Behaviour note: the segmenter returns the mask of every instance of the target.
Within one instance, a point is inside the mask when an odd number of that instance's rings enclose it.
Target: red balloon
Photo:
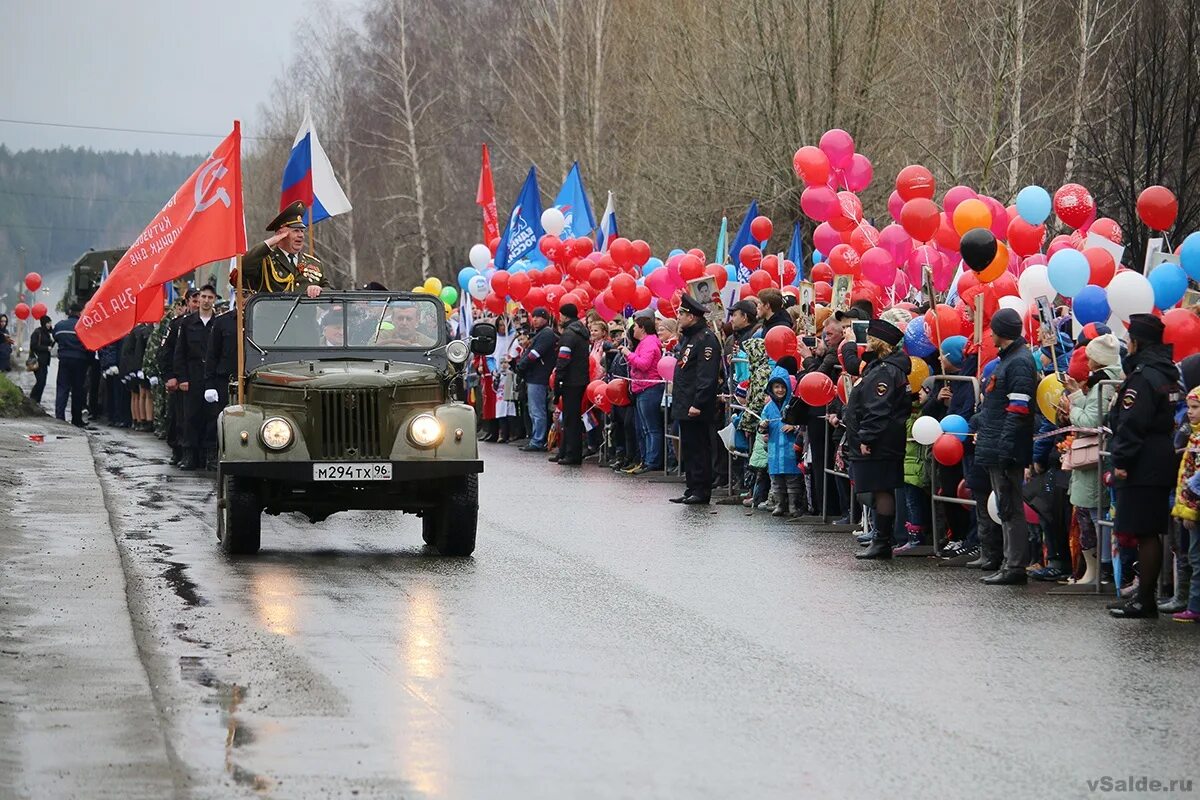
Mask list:
[[[895,186],[897,192],[905,202],[919,198],[932,200],[936,188],[934,178],[931,172],[921,165],[910,165],[901,170],[897,176]]]
[[[602,267],[596,267],[590,273],[587,280],[589,284],[597,291],[601,291],[608,286],[610,279],[610,275]]]
[[[635,294],[634,299],[630,303],[636,311],[640,311],[649,307],[653,299],[650,289],[642,285],[635,286]]]
[[[764,256],[759,268],[772,276],[773,280],[777,281],[780,274],[779,259],[777,255],[773,254],[769,254]]]
[[[861,201],[855,193],[848,191],[842,191],[837,193],[838,202],[842,215],[853,224],[862,222],[863,218],[863,209]],[[837,224],[831,220],[831,224],[837,229]]]
[[[594,379],[590,381],[585,390],[585,395],[586,399],[594,404],[599,404],[599,398],[607,395],[607,383],[602,379]]]
[[[564,253],[563,242],[559,237],[549,234],[545,234],[539,240],[538,246],[541,253],[552,262],[557,262]]]
[[[632,303],[636,293],[637,284],[635,280],[632,276],[625,274],[619,274],[611,279],[610,291],[618,304],[622,306]]]
[[[1174,225],[1178,211],[1178,202],[1173,192],[1164,186],[1156,185],[1144,189],[1138,196],[1136,205],[1139,218],[1151,229],[1155,231],[1166,231]]]
[[[490,312],[494,314],[500,314],[504,312],[506,304],[504,298],[495,292],[487,294],[483,302],[485,308]]]
[[[624,378],[615,378],[608,382],[605,390],[607,398],[613,406],[625,407],[632,403],[629,386],[629,381]]]
[[[699,259],[702,263],[706,261],[706,254],[702,249],[698,248],[692,248],[687,251],[687,253]]]
[[[649,260],[651,256],[651,249],[649,244],[643,240],[638,239],[632,242],[634,254],[634,264],[639,267],[643,267]]]
[[[28,305],[22,302],[19,302],[14,306],[13,313],[19,320],[25,320],[29,318],[30,314],[30,309]]]
[[[1200,351],[1200,318],[1188,309],[1174,308],[1164,313],[1162,317],[1165,328],[1163,342],[1173,345],[1173,357],[1175,361],[1179,361]]]
[[[543,273],[541,270],[534,268],[526,271],[526,273],[535,287],[543,285],[545,283]]]
[[[723,265],[714,263],[707,266],[703,272],[713,278],[717,285],[718,290],[724,289],[728,281],[728,272]]]
[[[826,405],[832,401],[836,392],[833,382],[827,374],[814,371],[806,374],[798,381],[797,391],[802,401],[809,405],[818,407]],[[772,331],[778,329],[773,327]]]
[[[588,237],[578,237],[571,240],[572,253],[575,257],[582,258],[590,254],[594,251],[594,243],[592,239]]]
[[[931,342],[940,346],[943,339],[962,334],[962,317],[959,311],[946,304],[938,304],[935,309],[931,309],[925,313],[925,322],[926,332]]]
[[[676,310],[670,298],[666,299],[659,299],[657,303],[658,310],[664,317],[671,318],[676,318]]]
[[[532,286],[532,279],[528,274],[519,272],[517,273],[509,273],[508,290],[508,294],[514,301],[521,302],[529,292]]]
[[[493,238],[488,242],[488,246],[491,256],[494,258],[498,249],[499,244],[502,238],[498,236]]]
[[[954,434],[944,433],[934,441],[932,448],[932,455],[937,462],[944,466],[953,466],[962,461],[964,451],[963,444]]]
[[[1089,233],[1094,233],[1108,239],[1116,244],[1123,244],[1123,231],[1117,222],[1110,218],[1100,218],[1095,221],[1089,229]]]
[[[558,267],[552,264],[541,271],[541,277],[544,284],[548,285],[559,284],[562,279],[562,272]]]
[[[830,282],[824,281],[814,281],[814,303],[823,304],[827,305],[831,302],[832,294],[832,287]]]
[[[530,312],[539,307],[546,305],[548,296],[545,288],[541,287],[532,287],[527,292],[522,302],[523,307]]]
[[[510,282],[511,274],[505,271],[499,270],[492,275],[490,284],[493,292],[502,298],[507,296]]]
[[[1061,221],[1073,229],[1077,229],[1084,225],[1094,214],[1096,209],[1093,197],[1086,188],[1078,184],[1066,184],[1055,193],[1053,199],[1053,206],[1056,214]]]
[[[775,281],[769,273],[762,269],[753,271],[749,278],[749,285],[753,294],[756,294],[764,289],[771,287],[775,285]]]
[[[616,265],[622,269],[634,266],[635,256],[635,252],[631,241],[622,237],[613,240],[608,249],[608,253]]]
[[[25,277],[24,282],[27,289],[32,292],[36,292],[42,285],[42,278],[38,272],[29,272]],[[36,315],[40,319],[41,315]]]
[[[30,316],[35,320],[39,320],[46,315],[48,310],[46,305],[41,302],[36,302],[30,310]]]
[[[954,252],[959,250],[960,246],[960,236],[948,214],[942,213],[940,217],[938,229],[934,235],[935,243],[944,250]]]
[[[1031,225],[1018,215],[1008,223],[1007,232],[1008,243],[1011,250],[1021,257],[1027,257],[1040,252],[1045,239],[1045,225]]]
[[[798,149],[794,155],[793,164],[794,170],[798,178],[802,180],[809,186],[824,185],[829,178],[830,168],[829,160],[825,153],[815,146],[805,146]]]
[[[562,285],[555,284],[546,286],[544,290],[545,294],[545,304],[552,312],[557,313],[563,297],[567,294],[566,290]]]
[[[798,270],[796,264],[790,260],[785,259],[782,273],[783,283],[786,284],[792,284],[798,276]]]
[[[1102,248],[1095,247],[1086,249],[1082,252],[1088,262],[1090,270],[1089,284],[1106,287],[1115,275],[1116,265],[1111,254]]]
[[[961,480],[958,485],[956,492],[958,499],[968,500],[973,499],[973,494],[971,490],[968,486],[965,480]]]
[[[858,226],[850,233],[849,242],[860,255],[873,247],[879,246],[881,241],[879,232],[871,225],[864,223]]]
[[[843,244],[834,248],[828,256],[828,263],[835,274],[843,275],[854,275],[859,271],[861,264],[861,258],[851,245]]]
[[[918,197],[906,202],[900,211],[900,224],[911,237],[921,242],[927,242],[932,240],[941,222],[941,214],[936,204],[931,199]]]
[[[810,277],[815,282],[822,282],[832,284],[834,277],[834,272],[831,266],[826,262],[821,262],[813,266]]]
[[[758,246],[751,244],[747,244],[741,248],[738,255],[739,263],[748,269],[753,270],[757,269],[761,263],[762,259],[762,253]]]
[[[797,337],[794,331],[784,326],[775,326],[764,336],[764,343],[767,354],[772,360],[776,361],[788,355],[795,355],[798,351]]]
[[[678,266],[680,277],[685,281],[691,280],[701,277],[704,273],[704,262],[696,256],[689,253],[681,257],[678,262]]]
[[[758,216],[751,222],[750,229],[752,235],[755,241],[763,242],[770,239],[773,232],[773,225],[770,219],[765,216]]]

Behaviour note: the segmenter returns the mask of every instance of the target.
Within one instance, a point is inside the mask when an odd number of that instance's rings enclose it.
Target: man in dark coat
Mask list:
[[[185,305],[181,312],[169,323],[166,335],[158,350],[158,368],[166,389],[166,418],[165,423],[166,441],[172,450],[171,465],[177,467],[184,456],[180,437],[183,417],[181,395],[178,389],[178,376],[175,371],[174,355],[180,327],[188,314],[196,312],[199,307],[199,292],[190,287],[185,294]]]
[[[215,445],[215,417],[204,400],[205,368],[210,327],[215,319],[213,308],[216,296],[214,287],[207,285],[199,289],[199,311],[182,319],[174,352],[174,372],[181,397],[182,425],[180,440],[183,451],[180,470],[193,470],[208,461],[213,461],[215,454],[207,452]]]
[[[586,326],[579,320],[577,306],[568,302],[559,307],[564,326],[558,344],[558,356],[555,369],[555,394],[562,398],[562,438],[557,455],[548,459],[561,465],[577,466],[582,464],[584,431],[582,419],[584,394],[589,381],[590,335]]]
[[[558,337],[551,322],[550,314],[545,307],[536,307],[530,315],[529,323],[534,332],[529,348],[521,357],[514,369],[525,380],[532,431],[529,442],[519,449],[525,451],[546,451],[549,428],[549,390],[550,374],[556,364]]]
[[[205,403],[216,404],[217,413],[230,403],[229,392],[230,381],[237,369],[237,313],[235,308],[217,316],[209,327],[209,339],[206,352],[205,369]]]
[[[686,477],[686,489],[683,495],[670,501],[689,505],[710,503],[712,488],[712,445],[710,430],[715,423],[721,352],[719,342],[707,324],[705,307],[687,294],[683,294],[678,312],[681,353],[674,371],[671,406],[671,417],[678,422],[682,463]]]
[[[1130,347],[1124,365],[1126,377],[1117,394],[1107,425],[1113,433],[1110,446],[1117,497],[1114,530],[1121,539],[1136,538],[1138,549],[1139,592],[1135,598],[1108,606],[1112,615],[1119,618],[1150,618],[1158,615],[1156,592],[1163,559],[1161,535],[1168,531],[1171,488],[1176,484],[1179,461],[1173,446],[1174,414],[1178,400],[1180,374],[1172,359],[1172,347],[1163,343],[1164,323],[1152,314],[1134,314],[1129,321]]]
[[[69,309],[67,318],[59,321],[53,328],[53,337],[58,349],[59,367],[57,377],[55,415],[59,420],[65,420],[67,401],[71,404],[71,423],[77,427],[84,427],[83,413],[86,397],[88,368],[95,359],[95,355],[83,345],[75,331],[82,308],[75,302]]]
[[[1032,463],[1034,418],[1031,406],[1037,389],[1037,378],[1034,361],[1021,334],[1023,321],[1013,309],[1001,309],[993,316],[990,325],[993,341],[999,353],[1000,362],[985,385],[981,408],[973,420],[976,433],[975,464],[987,469],[1001,519],[1003,563],[1000,562],[1001,543],[995,540],[994,529],[980,531],[980,544],[984,570],[993,573],[983,576],[982,581],[989,585],[1024,585],[1028,579],[1025,571],[1031,557],[1022,491],[1023,470]],[[988,498],[977,498],[984,503]]]
[[[319,297],[322,287],[330,286],[321,262],[313,256],[303,253],[305,238],[307,210],[302,202],[296,201],[278,215],[266,228],[273,236],[253,247],[242,257],[243,287],[250,292],[303,292],[310,298]]]

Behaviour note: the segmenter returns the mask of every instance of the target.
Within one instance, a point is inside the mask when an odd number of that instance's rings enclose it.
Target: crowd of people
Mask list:
[[[591,457],[629,475],[681,467],[687,490],[672,502],[707,505],[717,489],[732,486],[745,507],[780,516],[861,525],[859,559],[874,560],[928,545],[981,571],[985,585],[1025,585],[1030,579],[1066,583],[1118,582],[1121,598],[1109,607],[1114,616],[1136,618],[1168,613],[1181,622],[1200,620],[1200,548],[1200,355],[1174,364],[1158,316],[1136,314],[1121,337],[1098,323],[1073,332],[1068,311],[1027,342],[1025,322],[1015,310],[1001,308],[989,321],[987,346],[963,336],[946,337],[929,357],[915,360],[904,351],[904,327],[923,308],[898,306],[879,313],[865,300],[840,313],[821,307],[805,314],[790,296],[769,288],[732,306],[726,322],[709,325],[704,307],[684,294],[676,321],[654,311],[606,322],[592,311],[582,320],[573,305],[562,308],[558,326],[547,308],[493,317],[501,331],[494,353],[473,365],[484,442],[519,444],[522,451],[555,451],[550,460],[569,467]],[[917,419],[965,419],[961,461],[939,465],[911,433]],[[823,405],[809,405],[797,393],[798,383],[815,372],[854,387]],[[783,325],[798,333],[796,352],[773,361],[764,345],[770,329]],[[1034,399],[1042,377],[1058,372],[1066,390],[1048,416]],[[1164,538],[1176,565],[1163,577]],[[598,379],[621,391],[589,391]],[[1101,431],[1112,461],[1099,457]],[[974,503],[931,503],[931,495]],[[865,328],[865,345],[854,332],[856,321]]]

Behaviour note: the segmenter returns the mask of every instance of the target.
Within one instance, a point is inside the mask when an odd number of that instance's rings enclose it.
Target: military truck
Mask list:
[[[110,271],[114,269],[129,247],[108,250],[98,250],[90,249],[81,255],[71,267],[65,292],[60,304],[60,311],[66,312],[74,302],[83,307],[99,288],[105,267]]]
[[[456,397],[470,352],[491,354],[497,335],[493,325],[477,323],[468,342],[449,339],[442,301],[427,294],[325,291],[316,300],[293,294],[257,294],[244,309],[245,399],[237,404],[236,387],[231,387],[231,403],[218,417],[218,537],[223,551],[251,555],[260,549],[261,515],[299,512],[315,523],[350,509],[395,510],[420,515],[424,541],[443,555],[466,556],[474,551],[478,510],[478,475],[484,468],[478,456],[474,410]]]

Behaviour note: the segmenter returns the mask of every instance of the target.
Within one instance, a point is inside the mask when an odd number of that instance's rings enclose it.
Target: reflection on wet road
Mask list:
[[[264,517],[263,552],[254,559],[223,558],[214,541],[210,480],[163,471],[158,443],[105,432],[106,487],[123,526],[149,535],[121,541],[163,593],[146,603],[169,651],[198,665],[182,679],[214,708],[197,710],[184,693],[171,722],[198,784],[220,797],[222,785],[279,797],[339,795],[437,797],[681,797],[912,796],[983,797],[1086,796],[1087,780],[1117,773],[1194,778],[1196,630],[1168,622],[1123,624],[1105,617],[1099,598],[1047,597],[1042,588],[980,587],[974,575],[913,558],[882,565],[854,562],[850,537],[812,531],[733,508],[681,508],[665,502],[673,488],[590,468],[570,471],[497,445],[485,450],[478,551],[471,560],[446,559],[424,551],[418,519],[377,512],[342,514],[315,526],[291,517]],[[160,560],[179,565],[196,602],[175,589]]]

